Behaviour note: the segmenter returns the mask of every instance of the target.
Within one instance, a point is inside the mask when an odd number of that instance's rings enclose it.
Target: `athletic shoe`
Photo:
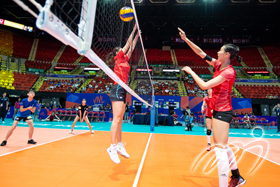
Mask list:
[[[117,153],[117,149],[115,146],[115,148],[111,146],[111,147],[108,148],[107,151],[111,159],[115,164],[119,164],[120,162],[120,160]]]
[[[207,147],[207,151],[210,151],[211,149],[211,144],[208,143]]]
[[[246,180],[241,176],[238,178],[234,178],[234,176],[231,176],[231,179],[228,187],[236,187],[244,185],[246,182]]]
[[[2,123],[5,123],[3,120]]]
[[[29,139],[31,140],[28,140],[28,144],[35,144],[38,143],[33,140],[34,139]]]
[[[70,130],[69,133],[70,134],[74,131]]]
[[[7,143],[7,141],[5,139],[1,144],[1,146],[5,146]]]
[[[89,131],[93,134],[94,134],[94,130]]]
[[[119,154],[124,157],[127,158],[131,157],[130,156],[126,151],[126,150],[123,144],[121,143],[120,145],[119,142],[117,146],[117,150],[118,154]]]

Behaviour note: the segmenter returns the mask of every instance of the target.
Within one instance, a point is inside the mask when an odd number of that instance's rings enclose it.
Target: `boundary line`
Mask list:
[[[32,146],[21,149],[14,151],[2,154],[1,156],[0,154],[0,157],[8,155],[14,153],[25,150],[32,148],[33,148],[43,145],[57,141],[72,137],[76,136],[81,134],[88,133],[88,131],[86,132],[79,133],[74,135],[61,138],[47,142],[40,144],[39,144]]]
[[[246,151],[259,157],[263,159],[271,162],[279,166],[280,166],[280,164],[267,158],[266,158],[255,153],[246,149],[244,149],[244,148],[237,145],[235,144],[239,142],[236,142],[232,143],[228,142],[229,144],[234,145],[244,150],[245,151]]]
[[[153,134],[154,133],[150,133],[150,135],[147,143],[146,146],[144,153],[142,157],[142,159],[138,169],[137,174],[136,176],[132,187],[137,187],[137,186],[140,176],[143,166],[147,152],[151,138]]]

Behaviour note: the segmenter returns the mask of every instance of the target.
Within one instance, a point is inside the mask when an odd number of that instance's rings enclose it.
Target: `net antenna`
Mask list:
[[[156,119],[155,107],[155,103],[154,88],[152,79],[149,70],[148,73],[151,85],[152,91],[152,98],[151,109],[150,126],[150,130],[153,131],[154,131],[155,121],[156,123],[155,117]],[[143,52],[144,59],[147,69],[149,69],[149,67],[145,52],[144,46],[141,33],[140,32],[140,37],[139,35],[141,45]],[[131,0],[131,5],[133,9],[134,13],[135,20],[138,30],[139,31],[140,31],[140,27],[139,24],[135,7],[134,2],[135,1]]]
[[[44,31],[48,33],[58,40],[67,45],[68,45],[77,50],[80,55],[83,55],[89,59],[93,63],[100,68],[112,79],[136,98],[147,105],[152,107],[152,105],[147,102],[138,95],[117,76],[105,63],[91,48],[92,42],[94,39],[93,34],[96,16],[95,16],[97,8],[97,3],[103,0],[65,0],[63,4],[58,3],[58,0],[46,0],[43,7],[34,0],[28,0],[38,9],[39,13],[38,15],[27,6],[20,0],[12,0],[25,10],[37,18],[36,25],[39,29]],[[68,11],[64,11],[64,9],[67,5],[66,4],[70,5],[70,9]],[[139,31],[139,26],[137,21],[138,33]],[[132,1],[134,11],[136,10]],[[114,3],[118,0],[113,0],[112,3]],[[72,17],[69,15],[74,15]],[[141,33],[139,33],[141,38]],[[146,55],[145,58],[146,61]]]

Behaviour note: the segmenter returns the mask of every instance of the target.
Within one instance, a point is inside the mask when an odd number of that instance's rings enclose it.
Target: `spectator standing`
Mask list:
[[[276,113],[277,119],[277,125],[278,129],[277,133],[279,133],[280,131],[280,105],[278,102],[278,104],[274,106],[273,111],[277,112]]]
[[[49,106],[50,109],[53,109],[54,105],[51,99]]]
[[[8,109],[8,98],[6,96],[6,92],[4,92],[2,96],[4,96],[0,98],[0,118],[2,118],[2,123],[5,123],[4,120],[6,116],[6,112]]]
[[[14,108],[13,121],[16,114],[17,114],[20,109],[21,98],[18,98],[18,101],[15,102]]]
[[[126,103],[125,110],[124,119],[124,123],[128,123],[129,120],[128,117],[130,109],[129,103],[127,101]]]
[[[42,105],[40,102],[40,100],[38,100],[36,106],[35,105],[34,119],[33,121],[36,121],[36,116],[37,118],[37,122],[39,117],[39,116]]]
[[[56,106],[58,107],[56,108],[62,108],[62,106],[59,101]]]
[[[251,129],[251,126],[248,114],[247,112],[243,118],[243,121],[246,125],[248,128],[249,129]]]

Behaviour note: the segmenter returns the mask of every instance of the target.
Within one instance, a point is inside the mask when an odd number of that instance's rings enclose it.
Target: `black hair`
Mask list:
[[[113,50],[113,55],[116,56],[119,51],[121,48],[122,47],[115,47]]]
[[[114,60],[114,58],[117,54],[121,48],[122,47],[115,47],[112,52],[110,52],[107,56],[105,61],[107,64],[113,60]]]
[[[231,53],[230,54],[230,60],[234,60],[232,59],[236,58],[237,62],[241,63],[242,59],[239,55],[238,57],[239,50],[240,51],[239,47],[233,44],[225,44],[224,47],[225,52]]]

